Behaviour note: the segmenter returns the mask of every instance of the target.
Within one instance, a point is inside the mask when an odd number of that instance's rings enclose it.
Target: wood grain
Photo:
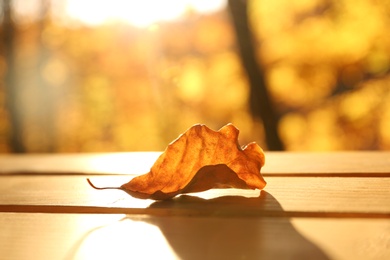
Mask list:
[[[0,155],[0,174],[5,175],[9,174],[14,175],[18,174],[22,175],[26,174],[47,175],[71,175],[94,174],[142,174],[148,172],[151,167],[161,152],[130,152],[126,153],[91,153],[69,154],[39,154],[5,155]]]
[[[108,215],[104,214],[90,215],[59,214],[0,213],[0,226],[2,230],[0,234],[0,250],[4,259],[30,259],[32,255],[38,259],[195,259],[325,259],[389,259],[390,249],[387,245],[390,239],[389,232],[390,224],[388,220],[311,219],[265,218],[241,218],[227,219],[215,217],[201,218],[173,217],[162,217],[139,215]],[[340,234],[352,234],[349,238]]]
[[[182,198],[178,198],[170,202],[159,202],[161,206],[160,211],[166,210],[170,215],[173,210],[185,212],[189,211],[196,215],[198,211],[207,214],[206,207],[219,212],[224,206],[226,210],[235,211],[234,205],[240,208],[240,214],[264,214],[264,211],[275,212],[294,212],[301,215],[305,213],[312,217],[314,212],[318,215],[336,216],[343,214],[360,216],[372,214],[376,216],[390,216],[390,178],[346,177],[269,177],[265,179],[268,183],[260,197],[260,191],[256,190],[223,189],[191,194]],[[0,210],[6,211],[5,205],[39,205],[53,206],[54,213],[62,210],[60,206],[78,206],[80,212],[80,207],[105,207],[111,208],[113,213],[146,213],[157,212],[149,208],[159,203],[152,200],[142,200],[133,198],[121,190],[95,190],[88,185],[84,176],[2,176],[1,180],[0,197]],[[91,179],[99,186],[117,186],[129,180],[128,176],[95,177]],[[70,207],[62,209],[70,211]],[[242,205],[247,207],[246,212]],[[97,209],[97,213],[102,212]]]
[[[34,155],[0,155],[0,259],[63,259],[342,259],[390,259],[390,152],[287,153],[266,152],[266,166],[262,169],[267,185],[263,191],[230,189],[212,190],[200,193],[183,195],[168,201],[136,200],[120,190],[95,190],[86,183],[87,176],[98,186],[119,186],[139,174],[147,172],[160,152],[144,153]]]
[[[198,218],[181,216],[165,217],[141,215],[108,214],[64,214],[0,213],[0,242],[1,259],[31,259],[31,255],[38,259],[229,259],[371,259],[390,259],[390,249],[387,245],[390,241],[390,220],[353,219],[299,218],[237,218],[229,219],[217,217]]]
[[[13,174],[65,175],[98,174],[140,174],[148,172],[155,161],[162,152],[131,152],[127,153],[119,153],[77,154],[45,154],[23,155],[0,155],[0,175]],[[296,175],[349,176],[361,175],[364,176],[390,176],[390,152],[354,152],[314,153],[296,152],[292,153],[278,152],[266,152],[266,163],[262,170],[264,176],[273,175]]]
[[[324,176],[346,176],[351,177],[355,176],[382,177],[390,177],[390,152],[377,152],[370,151],[366,152],[334,152],[330,153],[320,152],[313,153],[305,152],[292,152],[288,153],[284,152],[270,152],[266,153],[266,162],[262,172],[267,176],[303,176],[307,175]]]

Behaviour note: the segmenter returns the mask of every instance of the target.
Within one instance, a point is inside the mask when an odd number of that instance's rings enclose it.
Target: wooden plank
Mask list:
[[[331,259],[372,259],[381,260],[390,259],[390,219],[378,219],[374,220],[362,219],[336,219],[330,218],[326,219],[306,218],[292,218],[291,222],[297,232],[310,241],[326,254]]]
[[[290,153],[266,152],[267,161],[263,171],[268,183],[264,191],[230,189],[216,190],[181,196],[169,201],[137,200],[118,190],[95,191],[87,184],[85,178],[90,177],[97,186],[118,186],[138,174],[146,172],[160,153],[133,153],[111,154],[0,156],[0,259],[54,259],[88,259],[92,258],[137,259],[143,258],[176,259],[373,259],[390,259],[390,152]],[[120,174],[108,176],[107,172]]]
[[[39,259],[341,259],[365,259],[390,259],[390,219],[375,220],[369,219],[346,219],[266,218],[251,218],[189,217],[177,216],[165,217],[138,215],[110,214],[68,214],[0,213],[0,258],[4,260],[16,259],[21,260],[34,258]]]
[[[266,162],[262,172],[267,176],[299,176],[311,175],[324,176],[358,176],[381,177],[383,176],[390,177],[390,152],[371,152],[322,152],[313,153],[307,152],[266,152]]]
[[[375,212],[390,213],[390,178],[348,177],[267,177],[268,184],[265,189],[281,206],[285,211],[330,212]]]
[[[119,190],[96,190],[90,187],[83,176],[2,176],[0,190],[0,211],[12,211],[4,205],[29,205],[52,206],[53,212],[73,210],[62,206],[74,206],[75,212],[85,212],[79,207],[92,207],[87,212],[94,213],[106,213],[108,212],[94,207],[112,208],[112,213],[156,214],[157,211],[161,214],[182,214],[216,214],[216,212],[224,212],[229,215],[235,213],[253,215],[265,215],[264,211],[277,212],[284,217],[287,211],[296,214],[287,216],[302,216],[302,212],[309,216],[360,217],[365,216],[390,217],[390,178],[348,177],[266,177],[268,184],[260,196],[260,191],[256,190],[223,189],[191,194],[166,202],[156,202],[152,200],[146,200],[136,199]],[[96,176],[91,178],[97,186],[117,186],[129,180],[130,176],[116,176],[108,177]],[[50,208],[40,209],[44,212],[50,212]],[[26,207],[27,212],[35,209]],[[18,211],[14,206],[13,210]]]
[[[142,174],[148,172],[151,167],[161,152],[130,152],[126,153],[90,153],[68,154],[32,154],[16,155],[12,154],[6,155],[0,155],[0,174],[39,174],[60,175],[103,174]]]
[[[130,152],[130,153],[74,154],[12,155],[0,155],[0,175],[13,174],[55,174],[60,175],[79,174],[140,174],[148,172],[151,167],[161,152]],[[262,171],[265,176],[304,175],[341,176],[390,176],[390,152],[344,152],[324,153],[266,152],[266,163]]]

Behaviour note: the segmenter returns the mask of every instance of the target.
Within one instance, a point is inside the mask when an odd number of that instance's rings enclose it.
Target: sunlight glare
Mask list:
[[[34,20],[39,18],[40,14],[40,7],[41,2],[37,0],[23,1],[25,0],[13,0],[11,3],[13,10],[13,17],[18,23],[22,22],[31,22],[31,20]]]
[[[75,257],[77,259],[177,259],[176,254],[160,229],[156,226],[150,223],[151,219],[146,217],[130,215],[126,216],[122,214],[116,214],[107,216],[95,215],[89,218],[85,217],[78,224],[83,231],[86,225],[90,229],[78,245]]]
[[[92,172],[103,173],[128,174],[143,174],[148,172],[161,153],[162,152],[148,152],[148,156],[146,156],[145,152],[133,152],[129,153],[118,153],[95,155],[90,157],[88,161],[88,165],[84,166]]]
[[[70,18],[77,20],[87,25],[96,26],[108,21],[122,21],[138,27],[146,27],[154,23],[162,21],[172,21],[180,18],[189,10],[193,10],[197,12],[204,13],[214,12],[223,8],[226,4],[226,0],[203,0],[199,1],[191,0],[170,0],[166,1],[150,0],[137,1],[105,0],[68,0],[66,11]]]

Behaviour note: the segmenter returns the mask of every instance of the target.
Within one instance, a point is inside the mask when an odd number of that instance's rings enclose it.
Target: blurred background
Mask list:
[[[98,0],[4,0],[0,4],[1,37],[0,54],[0,153],[72,152],[159,151],[193,124],[202,123],[215,130],[230,122],[240,129],[240,144],[256,141],[266,150],[313,151],[357,150],[390,150],[390,0],[362,0],[247,0],[144,0],[140,1]]]

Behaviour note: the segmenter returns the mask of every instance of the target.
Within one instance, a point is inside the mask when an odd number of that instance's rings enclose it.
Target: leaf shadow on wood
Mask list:
[[[329,259],[327,255],[314,244],[301,235],[293,226],[285,215],[280,203],[269,193],[262,191],[260,196],[252,198],[240,196],[224,196],[211,199],[204,199],[193,196],[185,195],[166,201],[159,201],[152,204],[150,208],[169,210],[178,214],[167,216],[151,217],[145,221],[158,227],[180,259]],[[265,208],[273,210],[267,212]]]

